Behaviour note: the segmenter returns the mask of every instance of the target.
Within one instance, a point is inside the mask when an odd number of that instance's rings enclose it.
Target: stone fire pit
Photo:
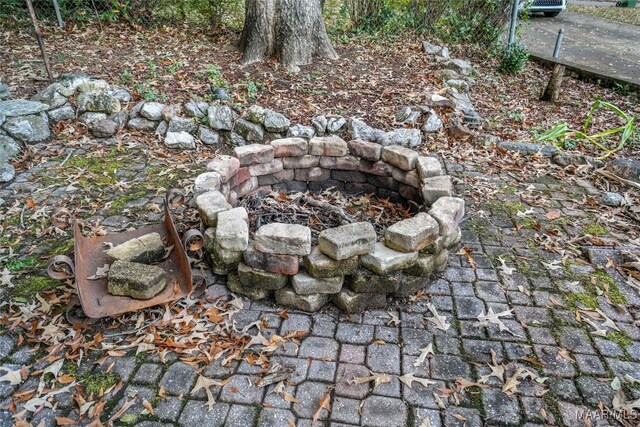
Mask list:
[[[208,171],[196,177],[194,188],[196,203],[205,231],[205,247],[210,255],[214,273],[228,275],[229,290],[257,300],[274,295],[277,302],[284,306],[310,312],[317,311],[331,299],[342,311],[351,312],[387,306],[387,296],[408,297],[424,287],[433,273],[447,264],[448,249],[460,241],[459,223],[464,215],[464,200],[452,196],[452,184],[449,176],[444,176],[438,159],[422,156],[408,148],[355,140],[347,142],[337,137],[317,137],[309,140],[298,138],[277,139],[268,144],[253,144],[235,148],[234,156],[218,155],[207,167]],[[388,227],[379,242],[373,226],[367,222],[357,222],[320,231],[317,246],[312,246],[310,227],[296,224],[272,223],[260,226],[250,241],[248,213],[244,207],[235,207],[243,197],[258,193],[321,190],[328,187],[335,187],[347,193],[371,193],[394,200],[408,200],[418,203],[422,209],[412,217],[402,220]]]

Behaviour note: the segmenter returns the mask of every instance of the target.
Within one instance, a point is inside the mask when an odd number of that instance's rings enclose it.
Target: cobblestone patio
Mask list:
[[[589,234],[613,242],[624,234],[608,229],[599,205],[586,202],[603,192],[592,182],[572,174],[561,180],[542,172],[533,177],[510,170],[491,174],[487,168],[464,163],[444,165],[456,182],[457,193],[467,202],[468,218],[462,221],[462,243],[451,255],[448,267],[412,301],[392,302],[390,309],[345,315],[332,305],[313,315],[292,311],[279,317],[280,308],[272,302],[249,302],[234,318],[238,328],[264,318],[268,326],[263,335],[308,331],[299,346],[288,342],[271,356],[271,361],[296,367],[285,389],[295,403],[273,392],[274,385],[262,388],[254,387],[258,369],[245,361],[232,361],[230,365],[193,366],[168,353],[163,364],[158,356],[132,353],[95,363],[104,354],[88,354],[77,373],[98,373],[108,369],[124,382],[120,390],[107,397],[104,422],[136,394],[140,397],[115,423],[142,426],[310,426],[323,397],[329,392],[331,411],[322,410],[315,425],[416,426],[469,426],[616,425],[614,420],[593,420],[588,424],[582,419],[586,410],[595,411],[600,403],[610,407],[614,393],[609,383],[616,376],[640,377],[640,296],[608,260],[621,261],[621,249],[638,252],[638,247],[623,240],[618,248],[587,246],[576,258],[553,253],[554,234],[570,240]],[[160,216],[148,206],[162,201],[150,189],[159,182],[149,182],[149,166],[161,172],[164,163],[139,150],[128,148],[129,163],[115,172],[118,181],[140,184],[146,190],[125,200],[135,189],[122,190],[111,206],[92,204],[96,191],[75,182],[76,191],[69,191],[70,182],[60,182],[56,167],[68,152],[58,151],[55,159],[18,176],[14,183],[0,190],[6,207],[31,197],[42,207],[75,200],[93,213],[109,231],[157,220]],[[526,367],[544,377],[543,384],[525,379],[511,396],[501,392],[502,383],[492,378],[487,389],[472,385],[447,400],[441,389],[456,389],[459,378],[475,382],[489,373],[493,354],[497,363],[506,365],[506,379],[519,367]],[[37,350],[19,341],[17,332],[0,334],[0,365],[14,370],[43,356]],[[56,426],[56,416],[77,419],[80,402],[73,402],[68,393],[56,397],[55,409],[43,408],[30,419],[31,425]],[[15,386],[0,381],[0,425],[12,426],[11,400],[21,407],[15,393],[39,386],[37,376]],[[599,308],[620,330],[608,330],[605,336],[593,336],[591,327],[575,318],[577,307]],[[220,380],[231,378],[223,387],[211,387],[217,403],[209,411],[204,390],[191,394],[199,374]],[[513,316],[500,319],[512,333],[498,330],[498,325],[480,326],[477,317],[491,309],[496,313],[512,309]],[[452,326],[445,332],[424,319],[431,315],[426,303],[432,303]],[[389,374],[391,381],[374,386],[372,381],[353,385],[353,377],[366,377],[373,373]],[[415,381],[410,388],[397,378],[409,373],[434,380],[427,388]],[[220,279],[213,279],[207,291],[211,296],[227,292]],[[435,354],[418,367],[413,364],[430,343]],[[624,387],[628,399],[640,399],[640,387]],[[169,181],[187,185],[179,179],[183,171],[175,168]],[[39,245],[33,254],[50,255],[50,247]],[[123,216],[112,209],[116,202],[129,210]],[[142,404],[144,399],[152,405],[153,415]],[[76,166],[77,151],[68,163]],[[401,322],[390,322],[395,315]]]

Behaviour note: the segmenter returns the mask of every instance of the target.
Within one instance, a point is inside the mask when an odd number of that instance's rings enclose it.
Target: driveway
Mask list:
[[[640,27],[621,23],[584,14],[564,11],[556,18],[550,18],[535,16],[527,23],[523,32],[523,39],[529,48],[532,55],[548,59],[552,58],[556,38],[559,29],[564,28],[565,34],[560,56],[560,61],[570,66],[594,73],[640,85]]]

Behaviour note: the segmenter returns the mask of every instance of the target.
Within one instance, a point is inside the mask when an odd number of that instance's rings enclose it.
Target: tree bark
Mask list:
[[[246,10],[244,26],[240,44],[243,54],[242,61],[245,65],[259,61],[271,56],[276,56],[289,72],[299,72],[299,66],[310,64],[314,56],[334,59],[338,57],[329,40],[322,16],[322,0],[246,0],[245,5]]]
[[[563,79],[565,70],[565,65],[556,64],[553,69],[552,74],[543,94],[541,98],[544,101],[557,102],[559,98]]]

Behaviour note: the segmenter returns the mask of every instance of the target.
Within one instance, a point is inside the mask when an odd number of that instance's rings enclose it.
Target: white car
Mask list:
[[[534,0],[529,8],[529,12],[534,13],[544,13],[545,16],[549,17],[553,17],[557,16],[560,12],[566,9],[566,0]]]

